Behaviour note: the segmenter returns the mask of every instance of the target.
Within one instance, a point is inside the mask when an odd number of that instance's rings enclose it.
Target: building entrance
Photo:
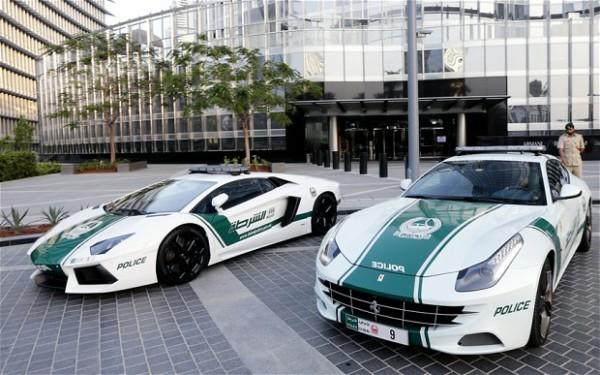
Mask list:
[[[376,159],[380,153],[385,153],[388,159],[395,160],[404,159],[407,152],[407,131],[408,125],[406,116],[356,117],[348,117],[338,116],[338,123],[340,127],[341,152],[350,151],[353,158],[359,158],[361,152],[367,152],[371,160]],[[456,142],[456,116],[449,116],[439,115],[437,116],[423,116],[420,120],[420,151],[421,157],[430,157],[434,158],[452,155]]]

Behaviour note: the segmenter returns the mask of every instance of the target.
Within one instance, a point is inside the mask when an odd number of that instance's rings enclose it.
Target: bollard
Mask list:
[[[339,152],[337,151],[333,151],[332,154],[332,166],[334,170],[336,170],[340,168]]]
[[[317,164],[318,166],[322,166],[323,164],[323,152],[322,150],[318,150],[317,153]]]
[[[312,162],[312,158],[310,153],[307,153],[306,156],[306,163],[309,164]]]
[[[351,159],[351,153],[349,152],[345,152],[344,155],[344,171],[346,172],[350,172],[352,168]]]
[[[331,164],[331,155],[329,151],[324,151],[324,166],[325,168],[329,168]]]
[[[368,154],[367,152],[363,152],[360,154],[360,158],[359,173],[362,174],[367,174],[367,168]]]
[[[384,153],[380,153],[379,156],[379,177],[384,178],[388,177],[388,164],[387,155]]]

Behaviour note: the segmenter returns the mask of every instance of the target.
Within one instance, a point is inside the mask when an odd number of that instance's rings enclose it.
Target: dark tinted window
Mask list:
[[[568,174],[563,175],[563,168],[557,160],[549,160],[547,163],[547,172],[549,185],[553,200],[559,197],[561,189],[564,184],[568,183]]]
[[[217,196],[223,193],[227,194],[229,197],[228,201],[222,206],[223,209],[227,209],[243,203],[264,193],[263,188],[265,185],[261,182],[265,179],[245,179],[228,183],[216,189],[205,197],[192,211],[196,213],[216,213],[216,211],[212,205],[212,199]]]
[[[259,183],[261,186],[263,193],[266,193],[276,188],[276,185],[268,179],[259,179]]]

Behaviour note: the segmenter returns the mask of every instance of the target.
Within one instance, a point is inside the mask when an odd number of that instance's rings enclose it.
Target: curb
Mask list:
[[[0,247],[13,246],[17,245],[33,243],[34,242],[45,233],[41,233],[39,234],[20,236],[10,237],[3,239],[0,240]]]

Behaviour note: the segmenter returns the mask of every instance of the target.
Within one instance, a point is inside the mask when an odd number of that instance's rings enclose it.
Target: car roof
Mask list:
[[[549,159],[555,159],[555,157],[551,155],[545,154],[521,153],[513,152],[508,153],[484,153],[463,155],[451,157],[444,161],[457,161],[480,160],[489,160],[510,161],[533,162],[538,163],[542,163]]]

